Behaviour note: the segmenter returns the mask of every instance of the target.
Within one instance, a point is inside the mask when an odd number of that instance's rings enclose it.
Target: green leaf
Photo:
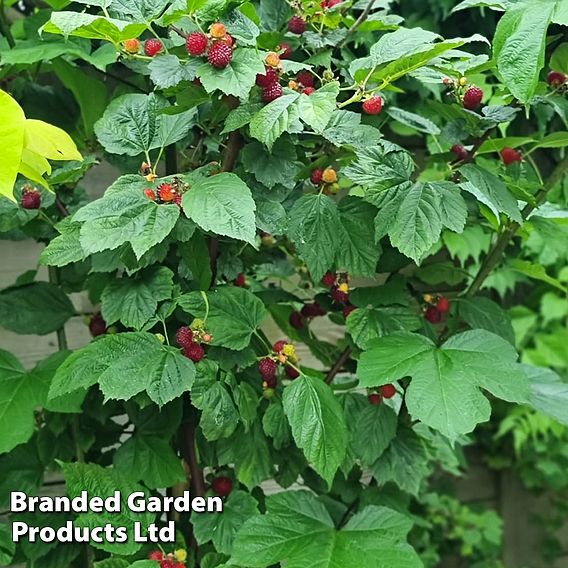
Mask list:
[[[195,282],[196,286],[199,290],[208,290],[211,284],[212,278],[211,266],[207,244],[204,235],[200,232],[196,232],[188,242],[178,247],[178,251],[181,257],[183,262],[191,272],[192,277]]]
[[[231,61],[224,69],[218,69],[207,63],[203,63],[197,70],[197,75],[206,91],[210,93],[218,90],[227,95],[232,95],[239,98],[244,99],[248,97],[250,91],[255,83],[257,74],[261,74],[265,72],[264,63],[261,56],[256,50],[242,47],[235,51]]]
[[[150,22],[161,14],[168,4],[168,0],[112,0],[111,6],[114,11],[119,14],[121,18],[139,21]],[[87,5],[91,0],[86,1]]]
[[[12,539],[11,529],[8,524],[0,524],[0,564],[8,566],[11,562],[13,558],[16,551],[16,545]]]
[[[297,100],[298,110],[301,120],[310,126],[316,132],[322,132],[326,127],[336,106],[336,100],[339,93],[339,83],[334,81],[325,85],[309,96],[305,95],[300,96]]]
[[[539,411],[557,420],[564,425],[568,425],[568,384],[563,381],[560,376],[553,371],[549,369],[524,365],[523,368],[529,379],[531,392],[530,399],[530,404]]]
[[[510,263],[510,267],[515,271],[537,280],[544,282],[566,293],[568,292],[568,288],[556,279],[550,276],[542,265],[521,259],[515,259]]]
[[[359,415],[357,421],[354,425],[353,438],[352,444],[356,455],[362,462],[365,466],[371,466],[385,451],[396,436],[398,422],[398,418],[395,412],[390,407],[385,404],[375,405],[368,403]]]
[[[337,146],[348,145],[362,150],[377,144],[381,136],[379,130],[369,125],[361,124],[362,115],[358,113],[337,109],[332,113],[331,117],[322,134],[323,137]]]
[[[420,132],[435,135],[439,135],[441,132],[438,126],[428,119],[411,112],[395,107],[390,107],[387,109],[387,113],[392,119]]]
[[[138,274],[136,278],[123,278],[111,281],[104,289],[101,296],[101,310],[104,319],[109,326],[118,321],[125,326],[140,330],[155,315],[159,301],[170,299],[172,294],[173,286],[173,274],[171,270],[165,267],[159,267],[143,273],[142,275]]]
[[[484,329],[500,336],[511,344],[515,346],[515,337],[511,321],[507,313],[497,304],[488,298],[480,297],[474,298],[464,298],[459,300],[458,306],[460,315],[472,329]]]
[[[209,305],[209,311],[206,323],[207,328],[213,337],[212,344],[236,350],[245,349],[249,345],[252,335],[268,314],[262,301],[249,291],[242,288],[225,286],[206,294]],[[205,319],[206,309],[205,303],[201,294],[195,293],[181,295],[177,304],[185,311],[201,319]]]
[[[260,111],[265,105],[262,103],[250,102],[246,102],[241,104],[230,112],[225,120],[224,127],[221,133],[223,135],[234,131],[250,123],[250,122],[254,115]]]
[[[315,495],[305,491],[290,491],[268,497],[266,501],[267,511],[265,515],[251,517],[238,533],[234,546],[231,564],[262,568],[283,562],[288,568],[301,568],[307,566],[322,568],[333,568],[343,566],[356,566],[362,568],[382,568],[388,566],[419,568],[423,565],[416,553],[405,541],[413,523],[406,516],[383,507],[369,506],[353,516],[341,530],[336,530],[332,519],[324,506]]]
[[[201,419],[199,424],[205,438],[209,441],[214,441],[231,436],[235,430],[239,422],[239,414],[231,397],[226,387],[220,382],[215,382],[200,395],[199,403],[194,403],[202,412]]]
[[[221,173],[214,176],[200,180],[183,196],[183,208],[186,215],[205,231],[209,231],[254,244],[256,235],[254,214],[256,207],[249,188],[237,175],[230,173]]]
[[[505,184],[496,176],[490,172],[478,166],[470,164],[461,167],[460,171],[468,181],[460,184],[461,188],[475,196],[477,200],[487,206],[495,215],[499,220],[499,213],[506,213],[512,220],[522,223],[522,217],[516,200],[510,192]]]
[[[239,45],[246,45],[256,47],[257,43],[257,39],[261,32],[255,22],[248,17],[241,11],[239,9],[235,9],[227,16],[223,20],[228,30],[230,30],[231,36],[238,40]]]
[[[80,244],[80,232],[81,224],[73,222],[72,218],[67,218],[57,224],[56,228],[60,233],[60,235],[52,239],[48,245],[42,251],[40,257],[40,263],[45,265],[61,267],[75,262],[79,262],[84,259],[85,254]]]
[[[274,143],[284,132],[293,133],[300,133],[303,129],[300,119],[298,108],[296,103],[301,94],[295,92],[291,93],[287,93],[268,104],[254,116],[250,122],[250,133],[252,137],[257,139],[270,149],[271,149]]]
[[[113,458],[114,467],[124,478],[131,482],[143,482],[149,489],[155,489],[172,486],[185,480],[186,476],[179,457],[173,451],[167,439],[156,436],[150,436],[136,433],[118,448]]]
[[[45,335],[60,329],[69,319],[75,315],[75,310],[70,300],[60,287],[44,282],[34,282],[23,286],[8,288],[0,292],[0,326],[19,334]]]
[[[315,281],[319,281],[325,273],[332,266],[341,244],[337,228],[341,224],[337,206],[333,200],[322,194],[306,195],[296,201],[289,214],[289,225],[288,236],[295,246],[300,257],[307,265]]]
[[[199,514],[193,513],[191,520],[195,536],[198,544],[202,545],[212,540],[217,552],[228,555],[232,554],[233,544],[237,532],[247,520],[259,514],[257,508],[258,504],[254,497],[243,491],[236,490],[231,492],[223,507],[223,513]]]
[[[50,399],[81,389],[87,388],[98,382],[103,393],[107,399],[127,400],[145,390],[150,398],[159,405],[163,405],[180,396],[191,388],[195,377],[195,368],[192,362],[174,349],[162,345],[153,333],[131,332],[104,336],[72,354],[58,370],[52,382],[49,394]]]
[[[150,71],[150,77],[153,83],[160,89],[165,89],[176,86],[183,81],[194,81],[196,74],[198,60],[192,59],[182,62],[176,55],[162,55],[159,57],[155,57],[150,63],[148,67]]]
[[[282,403],[278,400],[274,400],[269,406],[264,414],[262,422],[264,431],[266,435],[272,438],[274,447],[278,450],[285,446],[289,445],[292,439],[291,434],[290,427],[286,417]]]
[[[28,441],[34,432],[35,424],[34,411],[38,406],[42,406],[47,398],[48,384],[42,377],[33,373],[27,373],[20,363],[13,355],[6,351],[0,349],[0,430],[4,433],[0,439],[0,454],[10,451],[15,447]]]
[[[330,486],[337,470],[344,459],[347,447],[347,430],[341,406],[329,386],[319,379],[303,375],[284,390],[283,403],[285,413],[289,421],[294,439],[298,447],[302,449],[307,459],[314,468]]]
[[[441,348],[437,348],[430,340],[420,335],[405,333],[397,333],[375,340],[361,356],[358,367],[358,376],[362,385],[368,387],[384,385],[407,376],[413,377],[404,397],[411,416],[423,422],[451,439],[457,439],[460,435],[470,433],[477,424],[489,420],[492,406],[479,389],[485,389],[495,396],[511,402],[525,402],[529,395],[528,380],[516,362],[517,354],[510,344],[498,336],[483,330],[475,330],[459,334],[449,339]]]

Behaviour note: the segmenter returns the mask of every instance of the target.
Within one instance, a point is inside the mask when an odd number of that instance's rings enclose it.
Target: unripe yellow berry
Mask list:
[[[266,65],[267,65],[273,68],[278,68],[280,64],[280,58],[278,54],[274,52],[269,52],[266,57],[265,60]]]
[[[218,22],[211,25],[210,30],[210,35],[214,38],[219,39],[224,38],[227,33],[226,26],[225,28],[224,24]]]
[[[179,549],[174,552],[174,555],[177,561],[183,563],[187,560],[187,551],[183,549]]]
[[[134,38],[132,39],[128,39],[123,42],[123,45],[126,52],[130,54],[136,54],[139,52],[140,46],[140,42],[138,39]]]
[[[459,80],[459,84],[462,88],[463,87],[467,85],[467,78],[465,77],[461,77]]]
[[[349,287],[348,283],[344,282],[342,283],[340,283],[338,287],[339,291],[343,292],[344,293],[348,293],[349,291]]]
[[[337,175],[336,171],[332,168],[328,168],[323,172],[322,179],[323,181],[328,184],[332,184],[336,182],[338,178]]]

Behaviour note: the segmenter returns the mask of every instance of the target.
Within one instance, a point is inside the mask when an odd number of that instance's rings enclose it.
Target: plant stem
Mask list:
[[[346,42],[350,35],[352,35],[365,21],[368,17],[376,1],[377,0],[370,0],[370,1],[365,9],[351,27],[349,28],[345,37],[340,43],[338,47],[341,48]]]
[[[521,224],[513,221],[500,235],[487,255],[471,285],[465,295],[469,297],[476,294],[495,267],[500,263],[502,256],[510,242],[520,228]],[[568,153],[558,165],[546,181],[543,187],[535,196],[535,203],[526,205],[522,212],[523,219],[526,220],[534,210],[540,206],[544,201],[549,191],[555,187],[562,179],[568,169]]]
[[[0,0],[0,31],[7,41],[10,48],[15,48],[15,41],[10,29],[10,24],[6,16],[5,9],[4,0]]]
[[[351,347],[347,347],[341,354],[328,373],[325,380],[325,384],[331,384],[336,376],[341,370],[349,358],[352,352]]]

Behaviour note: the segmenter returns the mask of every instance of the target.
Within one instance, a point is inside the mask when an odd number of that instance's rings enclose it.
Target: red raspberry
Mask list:
[[[278,377],[274,376],[273,377],[269,377],[265,379],[263,379],[263,385],[262,385],[265,390],[269,390],[268,389],[272,390],[276,389],[278,382],[277,378]]]
[[[314,75],[310,72],[306,70],[305,70],[298,72],[297,78],[297,82],[302,84],[305,87],[314,87],[315,85],[315,79]]]
[[[298,330],[302,330],[304,327],[305,322],[304,317],[300,312],[295,311],[290,315],[289,322],[292,326],[293,327]]]
[[[184,355],[195,363],[199,362],[205,357],[205,353],[204,349],[200,344],[196,343],[191,343],[184,347]]]
[[[311,304],[306,304],[302,307],[301,312],[302,315],[309,318],[314,317],[326,315],[326,310],[322,308],[321,304],[315,302]]]
[[[147,198],[152,201],[155,201],[156,199],[156,194],[153,189],[149,188],[148,188],[144,190],[144,193]]]
[[[263,88],[267,88],[273,85],[278,82],[279,78],[277,71],[273,68],[269,67],[266,67],[265,74],[258,74],[256,77],[256,84]]]
[[[162,561],[164,558],[163,553],[160,551],[157,550],[152,552],[148,555],[148,559],[158,561]]]
[[[262,98],[265,102],[269,103],[273,101],[282,96],[283,92],[282,86],[278,83],[275,83],[263,89],[262,94]]]
[[[162,183],[157,189],[157,195],[160,200],[164,202],[173,202],[176,197],[176,191],[172,184],[168,183]]]
[[[346,304],[348,302],[349,298],[349,297],[348,293],[341,291],[338,287],[334,287],[331,291],[331,296],[334,301],[338,303],[342,303]]]
[[[182,347],[189,347],[193,342],[193,332],[188,326],[180,327],[176,333],[176,340],[178,344]]]
[[[300,373],[294,368],[287,365],[285,369],[285,374],[286,372],[287,377],[293,380],[299,377]]]
[[[463,106],[467,109],[472,111],[477,109],[480,105],[484,95],[484,91],[477,87],[473,86],[468,89],[464,95],[463,102]]]
[[[293,51],[290,45],[286,43],[283,43],[278,46],[278,51],[280,52],[281,50],[280,57],[282,59],[286,59],[291,57],[293,53]]]
[[[548,74],[547,79],[549,85],[556,88],[565,84],[567,79],[566,75],[560,72],[556,71],[552,71]]]
[[[512,148],[507,147],[500,151],[500,155],[503,162],[506,167],[516,162],[520,162],[522,160],[522,156],[520,152]]]
[[[310,178],[312,183],[317,186],[321,184],[322,183],[323,175],[323,169],[319,168],[312,170],[311,176]],[[333,276],[335,282],[335,277],[333,274]]]
[[[245,287],[246,285],[246,278],[244,273],[240,273],[235,279],[233,282],[235,286],[240,287]]]
[[[163,45],[160,40],[153,38],[149,38],[151,39],[146,40],[144,44],[144,51],[146,56],[153,57],[159,53],[163,49]]]
[[[221,69],[226,67],[232,60],[233,54],[232,48],[225,43],[220,41],[216,41],[210,48],[208,54],[208,60],[211,65],[216,68]]]
[[[349,304],[343,310],[343,315],[346,320],[352,312],[357,309],[356,306]]]
[[[261,376],[263,380],[267,381],[272,378],[276,377],[277,369],[277,365],[275,361],[269,357],[265,357],[259,361],[258,365],[258,369]]]
[[[207,49],[208,45],[208,39],[206,35],[200,32],[192,32],[187,36],[186,43],[186,49],[189,54],[195,56],[199,56],[205,53]]]
[[[38,210],[41,206],[41,193],[35,189],[27,188],[23,190],[21,198],[21,204],[22,208],[29,210]]]
[[[456,157],[459,161],[464,161],[468,159],[469,157],[469,153],[463,145],[462,145],[457,144],[452,146],[451,151]]]
[[[364,101],[362,106],[363,110],[366,114],[373,115],[377,115],[381,113],[383,106],[383,101],[382,97],[378,96],[373,96],[373,97]]]
[[[307,87],[303,90],[302,94],[309,96],[310,96],[315,93],[315,88],[311,87]]]
[[[330,288],[334,286],[336,281],[336,274],[329,271],[323,276],[323,277],[321,281],[323,285]],[[323,174],[323,170],[321,170],[322,172],[322,176]]]
[[[95,337],[106,334],[108,329],[105,321],[100,313],[95,313],[91,318],[89,324],[89,329],[92,336]]]
[[[280,340],[275,343],[274,342],[273,348],[274,352],[279,353],[283,350],[284,346],[288,344],[288,341],[286,340]]]
[[[437,307],[433,306],[429,306],[426,310],[424,314],[425,319],[431,323],[436,324],[440,323],[442,316],[442,312],[439,311]]]
[[[176,562],[173,564],[173,568],[186,568],[186,564],[178,562]]]
[[[164,559],[160,564],[160,568],[175,568],[175,564],[174,560],[170,559]]]
[[[302,35],[306,30],[306,23],[301,17],[297,16],[293,16],[290,20],[288,24],[288,28],[291,33],[298,35]]]
[[[436,306],[439,311],[443,313],[447,313],[449,311],[450,307],[450,302],[448,298],[442,297],[438,300],[438,301]]]
[[[394,385],[390,384],[389,385],[385,385],[381,387],[381,394],[385,399],[389,399],[394,397],[397,393],[397,391]]]
[[[368,394],[368,399],[371,404],[374,405],[380,405],[382,401],[382,397],[380,394],[374,393],[369,395]]]
[[[231,493],[233,486],[233,481],[229,478],[225,476],[221,476],[214,479],[212,483],[211,487],[216,494],[222,497],[226,497]]]
[[[183,209],[182,204],[183,194],[177,192],[174,201],[175,204],[179,206],[180,209]]]
[[[344,1],[342,0],[327,0],[327,7],[328,9],[340,4]]]

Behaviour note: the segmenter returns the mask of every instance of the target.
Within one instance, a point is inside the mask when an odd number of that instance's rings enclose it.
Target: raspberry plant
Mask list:
[[[563,364],[552,358],[519,359],[507,294],[540,295],[542,288],[566,295],[566,184],[568,133],[566,3],[560,0],[465,1],[454,7],[458,19],[477,17],[476,7],[495,9],[499,23],[482,34],[453,38],[410,25],[385,1],[110,0],[63,2],[32,10],[22,25],[2,16],[0,127],[0,231],[5,239],[32,238],[45,245],[38,262],[49,268],[49,283],[27,273],[0,294],[0,325],[20,334],[57,334],[59,350],[29,371],[12,354],[0,350],[0,503],[6,506],[9,490],[39,491],[46,470],[62,472],[71,497],[85,488],[100,496],[114,490],[221,495],[226,502],[223,514],[179,516],[176,545],[120,544],[14,546],[5,527],[0,529],[0,561],[48,567],[158,567],[421,567],[429,563],[415,512],[440,501],[427,491],[434,470],[459,471],[462,449],[478,425],[488,421],[496,399],[535,409],[568,424]],[[95,308],[86,318],[94,340],[71,353],[64,324],[77,314],[68,294],[85,292]],[[83,176],[104,159],[122,172],[101,197],[90,201],[82,187]],[[74,520],[80,525],[164,522],[166,517],[126,513],[124,517],[81,515]],[[334,343],[321,336],[322,318],[342,334]],[[68,103],[66,115],[52,115],[48,105]],[[30,520],[56,526],[59,518],[43,515]],[[270,480],[283,490],[273,496],[265,493]]]

